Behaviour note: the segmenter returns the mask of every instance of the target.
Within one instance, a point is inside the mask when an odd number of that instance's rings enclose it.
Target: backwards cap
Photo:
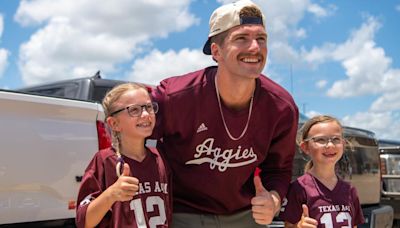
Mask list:
[[[210,18],[209,25],[210,29],[208,39],[203,48],[203,53],[211,56],[211,43],[210,38],[234,27],[245,24],[259,24],[265,26],[265,16],[263,15],[261,10],[256,4],[249,0],[239,0],[239,1],[224,5],[221,6],[215,10],[212,14]],[[262,18],[256,17],[240,17],[240,11],[245,7],[255,7],[261,12]]]

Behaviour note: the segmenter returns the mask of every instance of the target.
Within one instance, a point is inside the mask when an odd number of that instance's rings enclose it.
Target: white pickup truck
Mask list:
[[[19,224],[25,227],[34,227],[73,226],[74,222],[77,192],[85,168],[95,152],[101,148],[109,145],[103,123],[104,116],[102,107],[99,103],[32,95],[0,90],[0,103],[1,111],[0,124],[1,128],[0,139],[1,156],[0,163],[0,224]]]

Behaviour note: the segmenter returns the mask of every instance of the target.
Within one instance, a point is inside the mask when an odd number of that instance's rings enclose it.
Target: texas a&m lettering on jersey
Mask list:
[[[229,168],[241,167],[252,163],[257,161],[257,155],[258,154],[254,153],[253,147],[243,148],[239,145],[237,148],[233,148],[223,149],[214,145],[215,138],[207,138],[200,144],[196,148],[196,152],[194,155],[194,159],[186,162],[185,164],[193,164],[200,165],[204,163],[210,163],[209,167],[213,170],[216,166],[220,172],[224,172]]]
[[[157,193],[161,193],[168,194],[167,183],[161,183],[157,181],[153,182],[155,183],[147,182],[139,182],[139,189],[136,195],[140,194],[149,193],[153,193],[151,192]]]

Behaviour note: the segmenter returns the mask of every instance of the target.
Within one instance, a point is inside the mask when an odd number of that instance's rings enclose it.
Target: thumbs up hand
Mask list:
[[[128,164],[126,163],[124,163],[123,167],[123,171],[122,176],[130,176],[130,168]]]
[[[280,200],[275,191],[276,195],[271,193],[267,191],[263,185],[259,176],[254,176],[254,183],[256,194],[251,200],[253,217],[256,223],[263,225],[270,224],[276,213],[279,207]]]
[[[306,204],[303,204],[302,207],[303,211],[301,219],[297,224],[297,227],[302,228],[317,228],[318,223],[317,220],[313,219],[314,218],[309,217],[309,212],[308,208]]]
[[[123,171],[121,175],[114,184],[110,186],[108,190],[110,191],[110,197],[113,202],[118,201],[126,201],[131,200],[138,190],[139,188],[139,180],[136,178],[131,176],[130,166],[126,163],[124,163],[123,166]]]

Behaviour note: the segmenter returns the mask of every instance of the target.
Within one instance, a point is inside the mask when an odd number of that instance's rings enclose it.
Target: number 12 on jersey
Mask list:
[[[165,208],[164,201],[161,197],[157,196],[150,196],[146,198],[145,206],[144,204],[147,213],[150,212],[154,212],[155,208],[154,207],[155,205],[158,206],[159,211],[159,215],[157,216],[153,216],[149,218],[149,224],[150,228],[155,228],[158,226],[156,225],[161,225],[165,224],[166,220]],[[130,209],[135,211],[134,212],[135,216],[137,225],[138,228],[147,228],[146,221],[143,209],[142,199],[138,198],[139,199],[132,200],[130,203]]]

